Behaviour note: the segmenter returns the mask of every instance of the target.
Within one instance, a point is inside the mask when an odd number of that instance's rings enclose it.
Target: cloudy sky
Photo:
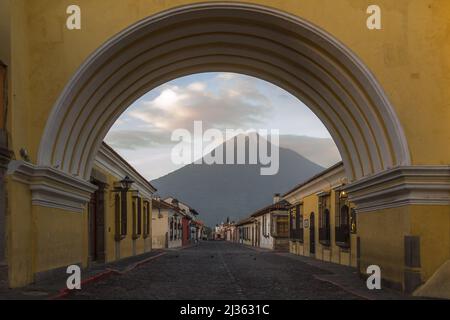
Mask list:
[[[171,151],[178,142],[170,140],[175,129],[186,129],[193,133],[194,121],[203,121],[203,130],[214,128],[224,131],[228,129],[269,129],[278,129],[281,135],[294,135],[324,138],[330,138],[329,133],[318,118],[299,100],[282,89],[267,82],[249,76],[227,73],[203,73],[176,79],[153,90],[139,99],[125,112],[111,129],[105,140],[109,144],[150,181],[182,167],[171,162]]]

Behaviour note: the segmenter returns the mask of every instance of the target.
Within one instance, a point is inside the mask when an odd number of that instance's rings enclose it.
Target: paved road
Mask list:
[[[309,264],[275,252],[259,251],[233,244],[222,242],[203,242],[198,246],[176,251],[169,251],[166,255],[162,256],[123,275],[115,275],[88,285],[79,292],[70,295],[68,299],[155,299],[198,300],[215,299],[219,300],[236,299],[359,299],[362,298],[328,282],[317,279],[331,274],[330,272]]]

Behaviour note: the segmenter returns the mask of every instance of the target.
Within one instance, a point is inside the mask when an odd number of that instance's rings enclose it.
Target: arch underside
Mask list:
[[[282,13],[257,6],[215,3],[189,6],[163,13],[144,20],[124,31],[106,43],[87,60],[67,86],[50,115],[39,152],[38,165],[56,167],[63,171],[87,180],[90,175],[95,155],[108,131],[118,118],[136,99],[157,86],[178,77],[201,72],[223,71],[240,73],[261,78],[283,88],[304,102],[322,121],[332,136],[341,154],[348,178],[352,181],[396,166],[410,164],[409,153],[402,129],[393,109],[382,90],[372,75],[354,55],[335,39],[305,21]]]

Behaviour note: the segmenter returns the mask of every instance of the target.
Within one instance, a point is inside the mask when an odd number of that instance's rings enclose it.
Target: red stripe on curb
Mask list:
[[[135,269],[140,266],[145,264],[155,259],[167,254],[168,253],[164,252],[159,254],[148,258],[144,260],[140,261],[136,263],[130,267],[127,268],[123,271],[121,271],[113,269],[107,269],[114,272],[115,273],[120,274],[124,274]]]
[[[90,277],[80,282],[82,287],[89,283],[95,282],[99,280],[110,276],[114,274],[122,275],[137,268],[138,267],[143,265],[149,262],[166,254],[166,251],[157,255],[153,256],[141,261],[136,263],[130,267],[127,268],[123,271],[119,271],[114,269],[108,269],[105,271]],[[66,288],[62,288],[58,294],[49,298],[49,300],[54,300],[61,299],[69,295],[73,290]]]
[[[111,275],[117,272],[114,270],[108,270],[106,271],[93,276],[86,279],[81,282],[81,286],[83,286],[89,283],[100,280],[102,278],[104,278]],[[50,300],[54,300],[62,298],[66,296],[73,291],[67,288],[64,288],[60,290],[58,294],[54,296],[49,298]]]

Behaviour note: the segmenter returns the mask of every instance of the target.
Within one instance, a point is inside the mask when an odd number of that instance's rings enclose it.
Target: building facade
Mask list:
[[[152,197],[156,189],[143,177],[111,148],[107,145],[103,144],[96,158],[91,178],[91,183],[97,186],[97,190],[92,194],[87,211],[86,231],[87,252],[87,264],[94,262],[109,262],[145,253],[152,250]],[[37,266],[44,271],[44,266]]]
[[[276,194],[273,200],[273,204],[259,210],[251,215],[254,225],[254,246],[273,250],[288,251],[289,247],[289,220],[288,222],[289,215],[288,211],[290,206],[289,202],[283,199],[280,199],[280,195]]]
[[[254,246],[256,245],[255,238],[255,221],[253,217],[249,217],[238,222],[236,225],[238,232],[239,237],[237,242],[244,245],[250,246]]]
[[[357,216],[354,205],[348,200],[348,195],[345,191],[345,175],[343,164],[339,163],[298,186],[294,188],[282,197],[291,204],[289,211],[289,231],[290,235],[289,248],[291,253],[315,258],[324,261],[356,267],[358,266]]]
[[[231,241],[235,242],[238,238],[238,234],[236,225],[234,221],[229,222],[228,218],[227,221],[217,225],[216,226],[214,230],[213,237],[214,240],[223,240],[231,242]]]
[[[182,247],[182,231],[181,224],[182,214],[180,209],[172,204],[158,198],[153,200],[153,208],[152,237],[153,249],[178,248]]]
[[[196,244],[198,239],[198,233],[200,228],[200,224],[198,220],[199,213],[195,209],[173,197],[167,197],[164,201],[168,203],[177,208],[178,208],[180,216],[177,223],[181,223],[177,226],[181,228],[181,240],[182,246],[188,246],[186,245]]]

